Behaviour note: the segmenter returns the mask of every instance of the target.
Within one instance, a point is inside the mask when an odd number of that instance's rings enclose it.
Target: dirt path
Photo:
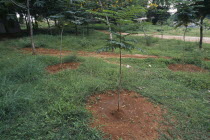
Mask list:
[[[169,35],[165,35],[164,34],[163,39],[172,39],[185,41],[183,39],[183,36],[177,36]],[[200,38],[198,37],[196,37],[186,36],[185,40],[191,42],[199,42]],[[210,37],[204,37],[203,39],[203,43],[207,43],[210,44]],[[161,38],[163,37],[160,35],[151,35],[152,37]],[[135,34],[132,36],[145,36],[142,34]]]
[[[91,52],[79,51],[78,50],[77,55],[86,57],[90,57],[105,58],[119,58],[119,54],[108,52],[100,52],[102,53]],[[141,59],[152,58],[160,58],[171,59],[168,57],[161,57],[150,55],[133,54],[124,54],[123,53],[122,58],[137,58]],[[37,48],[36,50],[38,54],[42,54],[54,56],[58,56],[60,55],[60,51],[58,50],[53,49]],[[69,55],[73,53],[72,51],[62,51],[62,55],[67,56],[65,55]],[[24,52],[28,53],[31,52],[31,48],[23,48]]]
[[[169,39],[182,40],[183,42],[183,36],[179,36],[169,35],[163,35],[163,39]],[[201,37],[198,37],[186,36],[185,40],[191,42],[199,42],[200,38]],[[210,37],[204,37],[203,39],[203,43],[207,43],[210,44]],[[157,38],[162,38],[162,36],[161,35],[157,35],[147,34],[150,36]],[[132,36],[144,36],[144,34],[132,34]],[[98,31],[108,34],[109,32],[101,30],[98,30]],[[123,35],[127,35],[129,33],[123,33]]]

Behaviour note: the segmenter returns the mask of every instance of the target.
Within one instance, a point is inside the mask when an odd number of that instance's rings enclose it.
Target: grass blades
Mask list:
[[[45,69],[47,66],[59,63],[59,58],[50,56],[33,56],[21,53],[17,50],[26,46],[28,38],[21,38],[12,40],[0,42],[0,135],[0,139],[51,139],[94,140],[103,139],[103,133],[89,127],[91,120],[91,115],[85,108],[85,104],[89,96],[111,89],[116,89],[119,69],[118,65],[105,62],[104,59],[73,56],[69,56],[63,59],[68,62],[75,61],[83,62],[77,70],[64,70],[54,74],[47,73]],[[169,125],[174,129],[169,129],[167,133],[161,133],[161,139],[186,139],[190,140],[199,139],[209,139],[209,121],[208,117],[210,113],[208,109],[209,103],[209,93],[210,85],[209,72],[203,73],[173,72],[167,68],[167,64],[182,63],[196,64],[210,71],[210,65],[209,61],[203,61],[204,53],[209,58],[208,52],[210,48],[206,45],[200,57],[195,56],[197,49],[189,49],[186,54],[187,59],[182,60],[180,47],[184,42],[169,40],[158,40],[158,45],[144,46],[142,38],[132,37],[140,41],[136,45],[146,50],[147,54],[154,54],[162,56],[167,56],[176,57],[176,59],[123,59],[123,64],[131,65],[131,68],[123,67],[123,80],[122,84],[124,89],[133,90],[150,99],[153,103],[162,105],[162,107],[167,109],[168,113],[165,117],[168,121],[162,122]],[[94,38],[93,42],[89,42],[86,46],[79,44],[77,40],[84,38],[80,36],[77,37],[65,35],[64,43],[65,50],[79,50],[94,51],[104,45],[102,39],[106,38],[106,35],[96,32],[86,39],[88,40]],[[57,36],[41,35],[37,35],[35,40],[44,43],[44,47],[57,49],[59,48]],[[118,59],[108,59],[109,61],[118,62]],[[174,119],[176,122],[169,122]]]

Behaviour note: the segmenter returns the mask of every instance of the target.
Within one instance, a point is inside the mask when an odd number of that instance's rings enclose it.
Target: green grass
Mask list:
[[[162,27],[164,32],[163,33],[164,35],[168,35],[183,36],[185,28],[184,27],[180,27],[176,28],[172,26],[165,25]],[[145,29],[146,33],[149,34],[160,35],[162,34],[161,31],[162,30],[160,25],[147,25]],[[200,31],[199,27],[195,27],[197,28],[188,28],[188,30],[186,36],[190,36],[199,37],[200,35]],[[210,37],[210,34],[209,30],[205,29],[204,30],[204,37]],[[143,34],[142,30],[137,32]]]
[[[149,42],[150,45],[148,46],[146,42],[144,37],[138,37],[132,36],[128,37],[131,39],[135,39],[136,41],[135,46],[137,49],[136,49],[131,53],[139,53],[148,55],[165,56],[176,58],[180,58],[184,57],[196,59],[201,59],[206,58],[210,59],[210,48],[209,44],[203,44],[203,50],[200,50],[198,46],[198,43],[192,42],[185,42],[177,40],[171,40],[154,38],[150,38]],[[144,51],[142,52],[141,52],[137,50],[138,48],[140,48]]]
[[[104,47],[105,42],[108,37],[102,33],[98,32],[94,32],[88,36],[78,35],[79,36],[74,35],[70,35],[66,33],[64,33],[63,40],[63,50],[68,50],[77,51],[81,50],[86,51],[95,51],[99,48]],[[39,48],[45,48],[56,49],[60,49],[60,36],[58,35],[35,35],[34,38],[35,42],[35,46]],[[6,42],[11,46],[13,46],[17,48],[21,48],[30,47],[30,38],[26,37],[22,38],[20,38],[10,42]]]
[[[185,42],[177,40],[170,40],[154,38],[150,37],[147,42],[146,42],[144,37],[129,36],[128,39],[132,39],[136,41],[132,43],[137,48],[131,52],[133,53],[149,55],[164,56],[179,58],[184,57],[188,57],[198,59],[203,59],[205,58],[210,59],[210,48],[209,44],[203,44],[203,50],[199,50],[198,43],[192,42]],[[68,50],[75,51],[75,53],[78,51],[85,51],[94,52],[101,48],[106,47],[107,41],[105,40],[108,40],[109,36],[97,31],[94,31],[88,36],[79,35],[79,36],[64,34],[63,41],[63,50]],[[58,35],[36,35],[34,38],[36,47],[45,48],[56,49],[60,49],[60,36]],[[30,40],[28,37],[27,37],[16,39],[12,41],[5,41],[4,43],[14,47],[18,49],[26,47],[30,47]],[[139,51],[138,48],[142,49],[143,51],[144,52]],[[120,51],[116,50],[115,52],[117,53]],[[122,52],[125,53],[129,53],[127,52]]]
[[[72,62],[78,61],[83,62],[77,70],[65,70],[55,74],[49,74],[45,69],[47,66],[59,63],[59,58],[50,56],[32,56],[28,54],[23,54],[16,50],[25,47],[29,42],[29,38],[21,38],[19,39],[10,40],[0,42],[0,125],[0,139],[50,139],[95,140],[102,139],[103,134],[97,130],[89,127],[91,116],[90,112],[86,111],[85,105],[88,97],[106,90],[116,89],[118,78],[119,66],[114,64],[109,64],[101,59],[75,56],[67,56],[64,60]],[[200,52],[195,48],[191,49],[191,47],[185,52],[186,56],[182,59],[183,53],[181,47],[185,44],[181,41],[165,40],[158,39],[152,42],[151,46],[146,46],[143,38],[134,37],[137,41],[136,46],[141,48],[145,51],[144,54],[149,54],[174,57],[177,59],[123,59],[123,63],[131,65],[130,69],[123,67],[123,88],[135,91],[148,98],[153,102],[160,105],[168,110],[168,114],[164,117],[167,119],[163,123],[172,126],[167,133],[161,133],[161,139],[185,139],[189,140],[202,139],[209,139],[209,117],[210,113],[208,108],[209,106],[210,73],[201,73],[173,72],[167,68],[167,65],[173,63],[188,63],[198,65],[210,71],[210,62],[203,61],[198,55]],[[94,51],[104,46],[104,40],[108,36],[95,32],[88,37],[68,35],[64,35],[64,50],[76,50]],[[43,44],[43,47],[59,49],[59,36],[41,35],[35,36],[36,44]],[[209,52],[209,48],[206,44],[203,53]],[[118,59],[109,59],[109,61],[118,61]],[[175,123],[171,122],[171,119],[175,119]],[[84,44],[79,42],[84,39]],[[140,53],[138,50],[132,53]],[[193,43],[188,43],[186,44],[193,45]],[[205,55],[209,58],[209,54]]]

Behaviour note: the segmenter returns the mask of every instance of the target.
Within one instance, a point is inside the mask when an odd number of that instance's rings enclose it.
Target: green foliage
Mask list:
[[[189,3],[185,2],[187,3],[179,4],[176,6],[178,10],[177,11],[175,14],[175,20],[177,23],[176,27],[182,26],[182,25],[186,27],[191,23],[196,22],[195,18],[196,16],[196,11],[192,8],[194,8],[193,6],[189,6]]]

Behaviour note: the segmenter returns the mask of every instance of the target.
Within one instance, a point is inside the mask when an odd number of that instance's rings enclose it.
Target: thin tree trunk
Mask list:
[[[163,40],[163,24],[161,22],[161,37]]]
[[[21,24],[25,23],[24,22],[23,14],[21,12],[19,19],[19,23]]]
[[[109,23],[109,19],[107,15],[106,17],[106,20],[109,28],[110,36],[110,41],[114,40],[113,39],[112,31],[110,21]]]
[[[146,33],[143,26],[142,25],[142,29],[145,37],[146,43],[147,44],[149,43],[147,43],[149,40],[149,38]]]
[[[27,0],[27,11],[28,15],[27,13],[29,23],[30,31],[31,44],[32,50],[32,54],[35,55],[36,53],[36,51],[33,38],[33,28],[31,20],[30,9],[29,0]]]
[[[202,49],[203,39],[203,23],[204,17],[201,17],[200,24],[200,37],[199,48]]]
[[[62,69],[62,62],[63,64],[62,59],[62,51],[63,37],[63,30],[64,30],[62,26],[61,29],[60,40],[61,38],[60,42],[61,40],[60,45],[60,66]]]
[[[37,19],[35,17],[34,26],[35,24],[35,29],[39,29],[39,25]]]
[[[106,16],[106,21],[109,28],[110,36],[109,34],[110,38],[110,41],[114,40],[113,39],[112,31],[110,21],[109,23],[109,19],[107,15]],[[102,11],[104,9],[103,6],[102,2],[100,1],[102,0],[99,0],[99,4],[100,4]],[[114,50],[115,49],[112,49],[112,53]]]
[[[183,49],[183,55],[182,62],[183,66],[182,64],[182,68],[183,70],[185,59],[185,48],[186,42],[185,44],[186,40],[185,40],[188,27],[189,26],[185,26],[185,29],[183,37],[184,42]]]
[[[143,25],[142,28],[145,38],[147,38],[147,35],[145,31]]]
[[[75,27],[76,35],[78,35],[78,28],[76,24],[75,23]]]
[[[121,86],[122,80],[122,50],[120,46],[120,67],[119,80],[118,94],[118,112],[120,109],[120,96],[122,88],[122,84]],[[122,40],[121,37],[122,34],[120,30],[120,44]]]
[[[87,31],[87,35],[89,35],[89,27],[88,23],[86,27]]]
[[[54,23],[56,27],[57,25],[57,20],[54,20]]]
[[[186,34],[188,26],[186,26],[185,29],[183,37],[184,42],[185,42]]]
[[[50,23],[48,18],[45,20],[47,20],[48,28],[50,32],[51,36],[52,34],[52,32]]]
[[[26,30],[29,31],[30,31],[29,28],[27,17],[26,15],[25,17],[24,20],[25,18]]]

